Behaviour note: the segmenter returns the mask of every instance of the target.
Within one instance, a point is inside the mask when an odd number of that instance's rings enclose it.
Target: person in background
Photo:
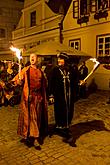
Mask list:
[[[7,80],[5,64],[4,62],[0,62],[0,106],[3,106],[5,102],[4,91],[4,86]]]
[[[6,67],[4,62],[1,62],[0,65],[0,80],[4,82],[6,82]]]
[[[6,76],[7,82],[11,80],[15,77],[15,73],[13,69],[13,65],[11,61],[8,62],[6,73],[7,72]]]
[[[83,60],[82,64],[79,69],[79,79],[82,80],[83,80],[87,77],[88,73],[88,69],[86,65],[86,62],[84,61]],[[84,83],[84,84],[80,86],[79,95],[80,98],[86,98],[87,96],[86,87],[86,83]]]
[[[46,80],[43,73],[40,69],[37,68],[37,61],[38,59],[36,54],[32,53],[31,55],[30,53],[30,65],[27,66],[22,69],[20,75],[18,73],[12,80],[12,81],[16,87],[17,84],[20,84],[22,81],[23,87],[21,103],[21,109],[19,114],[18,123],[18,129],[17,131],[18,135],[22,136],[21,142],[22,142],[28,146],[28,147],[32,147],[33,145],[36,149],[40,150],[41,148],[41,146],[45,137],[48,133],[48,122],[47,109],[46,90]]]

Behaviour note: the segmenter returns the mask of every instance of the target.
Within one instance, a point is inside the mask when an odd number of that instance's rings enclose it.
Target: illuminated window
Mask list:
[[[75,49],[80,50],[80,41],[81,43],[80,39],[74,39],[76,40],[71,40],[69,41],[69,45]]]
[[[0,28],[0,38],[5,38],[6,37],[6,33],[5,29]]]
[[[30,23],[31,28],[32,26],[36,26],[36,11],[32,11],[34,12],[31,12],[30,17],[31,20],[30,21],[31,25]]]
[[[98,36],[97,39],[97,56],[106,56],[110,55],[110,35],[105,35],[103,36]]]

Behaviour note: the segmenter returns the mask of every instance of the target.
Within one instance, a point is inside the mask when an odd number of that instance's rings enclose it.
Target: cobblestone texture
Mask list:
[[[76,142],[77,147],[72,147],[68,144],[62,142],[62,137],[54,134],[51,138],[47,137],[43,143],[41,151],[37,151],[34,147],[30,148],[24,145],[19,142],[20,138],[16,133],[17,129],[17,123],[18,119],[19,107],[18,106],[10,107],[0,107],[0,165],[110,165],[110,108],[110,104],[106,104],[109,98],[109,91],[97,91],[96,93],[92,94],[86,99],[82,99],[75,103],[75,110],[74,117],[71,128],[74,139]],[[49,108],[49,123],[54,123],[54,118],[53,108],[52,104]]]

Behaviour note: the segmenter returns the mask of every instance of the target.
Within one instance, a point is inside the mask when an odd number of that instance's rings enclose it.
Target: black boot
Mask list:
[[[72,136],[69,136],[71,137],[65,138],[64,137],[63,142],[67,143],[71,146],[73,147],[77,147],[78,146],[74,143],[76,142]]]
[[[28,139],[23,138],[19,141],[22,143],[26,143],[26,140]]]
[[[34,146],[35,137],[34,139],[34,137],[30,137],[26,140],[25,145],[28,146],[30,148]]]
[[[42,137],[38,137],[37,140],[40,145],[42,145],[44,140],[44,138]]]
[[[41,148],[39,144],[38,146],[34,146],[36,150],[39,150],[40,152]]]

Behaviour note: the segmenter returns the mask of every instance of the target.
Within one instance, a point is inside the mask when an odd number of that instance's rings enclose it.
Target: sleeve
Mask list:
[[[11,80],[14,84],[16,87],[16,85],[20,85],[20,84],[24,79],[25,72],[26,72],[29,67],[26,67],[22,69],[20,73],[19,73]]]

